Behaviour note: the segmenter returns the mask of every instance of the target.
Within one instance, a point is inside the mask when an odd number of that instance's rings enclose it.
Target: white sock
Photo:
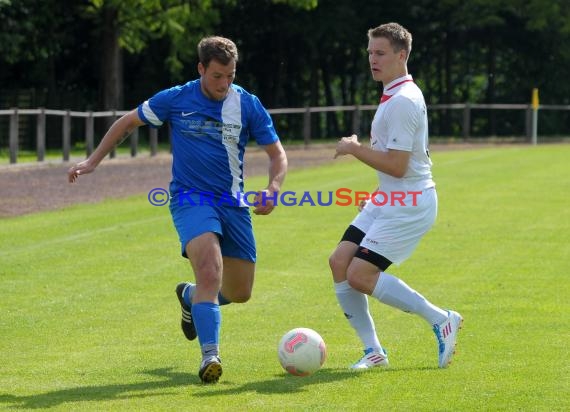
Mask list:
[[[440,308],[433,305],[419,293],[411,288],[403,281],[385,272],[381,272],[378,282],[375,287],[372,296],[386,304],[399,309],[405,312],[414,313],[419,315],[432,325],[441,323],[448,318],[448,313]]]
[[[339,283],[335,283],[334,286],[337,299],[347,319],[356,332],[363,344],[365,349],[372,348],[376,350],[380,350],[381,346],[375,331],[375,326],[369,311],[367,295],[351,288],[347,280]]]

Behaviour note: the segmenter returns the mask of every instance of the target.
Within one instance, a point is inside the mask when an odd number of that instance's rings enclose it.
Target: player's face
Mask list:
[[[373,79],[381,82],[385,85],[397,78],[407,74],[406,63],[406,52],[403,50],[395,52],[388,39],[383,37],[369,38],[368,48],[369,62]]]
[[[207,97],[213,100],[223,100],[226,96],[232,83],[235,80],[236,66],[234,59],[229,64],[224,65],[215,60],[212,60],[207,67],[199,63],[198,68],[201,78],[201,90]]]

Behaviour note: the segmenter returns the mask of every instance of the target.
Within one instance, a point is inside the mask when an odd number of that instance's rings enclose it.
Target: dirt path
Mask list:
[[[171,178],[171,155],[161,154],[154,157],[118,158],[104,161],[93,174],[79,179],[76,184],[68,184],[66,172],[71,164],[62,162],[21,164],[0,166],[0,218],[27,214],[47,210],[52,210],[79,203],[96,203],[108,198],[117,198],[146,193],[156,187],[167,188]],[[310,167],[333,161],[334,144],[322,145],[316,144],[308,148],[298,147],[286,147],[290,170],[305,167]],[[267,154],[256,146],[246,150],[244,173],[246,177],[267,173]],[[433,152],[447,150],[462,150],[492,145],[455,144],[457,145],[432,145],[429,149]]]
[[[68,184],[66,172],[71,163],[60,162],[39,164],[35,163],[0,166],[0,218],[27,214],[40,211],[57,209],[77,203],[96,203],[108,198],[117,198],[146,193],[151,189],[157,187],[168,188],[171,177],[171,156],[167,154],[160,154],[154,157],[119,158],[104,160],[94,173],[86,177],[80,178],[76,184]],[[290,169],[313,166],[332,161],[334,145],[312,147],[307,149],[297,148],[287,149]],[[246,177],[267,173],[267,154],[258,148],[249,148],[246,152],[244,173]]]

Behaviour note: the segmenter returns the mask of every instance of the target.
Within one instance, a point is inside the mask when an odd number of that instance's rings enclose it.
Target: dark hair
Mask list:
[[[412,46],[412,36],[410,32],[398,23],[387,23],[368,30],[368,38],[376,38],[383,37],[389,40],[390,44],[395,52],[402,50],[405,50],[408,56],[410,54]]]
[[[238,59],[238,52],[237,47],[234,42],[226,38],[218,36],[210,36],[202,39],[199,43],[197,47],[199,60],[204,67],[208,67],[209,64],[213,59],[224,65],[226,65],[230,63],[232,59],[237,63]]]

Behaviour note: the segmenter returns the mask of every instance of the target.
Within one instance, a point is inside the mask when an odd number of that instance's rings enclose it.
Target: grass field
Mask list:
[[[360,356],[361,346],[336,303],[327,258],[355,213],[355,207],[279,207],[271,217],[254,217],[259,257],[255,293],[248,304],[224,306],[221,340],[224,375],[218,385],[201,385],[197,376],[199,345],[185,341],[179,329],[179,307],[173,290],[178,281],[191,279],[188,263],[178,255],[179,247],[167,208],[150,206],[145,195],[93,205],[79,205],[64,210],[0,220],[0,410],[160,411],[175,410],[280,411],[284,410],[533,411],[570,410],[570,317],[570,207],[570,145],[552,145],[432,153],[439,196],[439,221],[409,260],[390,270],[435,303],[461,312],[465,319],[456,357],[450,369],[438,370],[435,339],[429,326],[421,319],[370,300],[381,341],[390,353],[390,369],[352,373],[346,368]],[[328,361],[318,373],[305,379],[286,375],[277,361],[276,346],[283,332],[298,326],[312,327],[322,335],[328,345]],[[374,172],[353,161],[343,161],[327,166],[290,172],[284,189],[299,192],[333,191],[340,187],[369,191],[375,184]],[[267,178],[250,178],[247,189],[259,189]]]

